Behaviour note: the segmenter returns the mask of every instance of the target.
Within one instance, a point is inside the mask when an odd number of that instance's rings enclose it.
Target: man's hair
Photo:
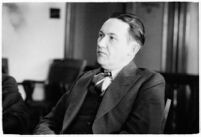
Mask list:
[[[115,13],[111,16],[109,17],[112,18],[116,18],[121,20],[129,25],[129,32],[132,38],[138,42],[141,46],[143,46],[145,41],[145,33],[144,26],[142,22],[136,15],[129,13]]]

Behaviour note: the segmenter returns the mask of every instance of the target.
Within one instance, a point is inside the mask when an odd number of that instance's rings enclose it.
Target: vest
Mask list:
[[[70,125],[64,132],[64,134],[92,134],[92,125],[96,115],[97,111],[102,100],[102,97],[97,93],[99,93],[96,88],[95,88],[93,84],[90,84],[88,88],[88,92],[85,99],[83,104],[80,109],[77,115],[74,119]]]

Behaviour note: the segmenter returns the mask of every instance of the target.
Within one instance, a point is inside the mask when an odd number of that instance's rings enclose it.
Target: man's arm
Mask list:
[[[164,107],[165,84],[165,82],[162,76],[158,74],[153,76],[148,80],[144,83],[143,83],[138,95],[134,104],[134,106],[121,132],[119,133],[125,134],[127,133],[132,134],[136,133],[137,134],[150,134],[161,133],[161,125]]]
[[[61,98],[56,105],[48,115],[41,119],[39,123],[36,127],[34,131],[34,134],[58,134],[61,129],[64,116],[66,108],[66,106],[67,102],[66,102],[69,95],[69,94],[67,91]]]
[[[42,119],[41,119],[39,123],[36,127],[34,131],[34,134],[59,134],[61,130],[63,123],[65,112],[69,104],[69,99],[68,99],[71,93],[73,88],[82,76],[83,76],[87,73],[82,73],[74,82],[69,91],[66,92],[60,99],[57,103],[55,107],[53,108],[49,114]]]

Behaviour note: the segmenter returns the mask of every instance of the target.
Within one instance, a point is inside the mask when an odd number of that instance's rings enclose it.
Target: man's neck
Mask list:
[[[122,66],[118,68],[111,70],[110,70],[112,74],[112,79],[114,80],[122,69],[129,64],[132,60],[126,63]]]

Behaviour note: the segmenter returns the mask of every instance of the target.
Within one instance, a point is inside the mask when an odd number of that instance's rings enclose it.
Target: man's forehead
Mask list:
[[[111,18],[107,20],[102,26],[100,30],[101,31],[105,33],[122,34],[120,33],[124,34],[128,32],[129,25],[126,23],[118,19],[114,18]]]

